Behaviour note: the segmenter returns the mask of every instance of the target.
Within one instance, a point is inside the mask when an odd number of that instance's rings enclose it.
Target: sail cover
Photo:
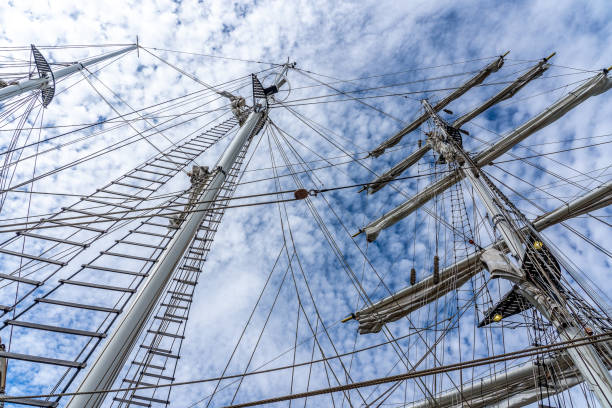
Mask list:
[[[542,75],[550,66],[547,62],[552,56],[543,59],[525,73],[518,78],[512,83],[503,89],[483,104],[454,121],[453,127],[458,128],[460,127],[499,102],[506,100],[512,97],[532,80]]]
[[[439,283],[435,285],[432,276],[412,286],[406,288],[393,295],[382,300],[367,308],[354,314],[359,323],[359,334],[378,333],[386,323],[398,320],[404,316],[443,296],[457,287],[461,286],[483,268],[478,256],[471,256],[459,262],[440,271]]]
[[[430,149],[429,145],[426,144],[420,148],[405,159],[401,161],[388,171],[373,181],[368,188],[368,194],[373,194],[380,190],[390,181],[397,177],[407,169],[419,161]]]
[[[612,87],[612,81],[607,76],[607,71],[595,76],[546,109],[542,112],[513,131],[501,140],[477,155],[475,159],[477,165],[481,167],[500,157],[518,143],[539,130],[554,122],[575,107],[590,97],[604,92]],[[432,198],[446,190],[464,177],[461,170],[449,175],[430,185],[417,195],[410,198],[404,203],[370,223],[364,228],[368,241],[373,242],[382,230],[388,228],[409,215]]]

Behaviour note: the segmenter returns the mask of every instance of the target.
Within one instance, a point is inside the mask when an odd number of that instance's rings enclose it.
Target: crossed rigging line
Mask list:
[[[372,380],[326,389],[286,396],[283,400],[301,398],[316,395],[347,390],[354,388],[361,388],[387,382],[417,378],[434,374],[448,372],[468,367],[489,365],[493,362],[501,362],[524,358],[557,351],[562,351],[570,347],[577,347],[609,341],[612,337],[612,333],[608,332],[587,337],[583,337],[551,344],[536,346],[512,352],[482,358],[459,364],[451,364],[404,374]],[[18,396],[10,396],[0,397],[0,401],[4,399],[19,399],[61,397],[83,394],[95,394],[157,388],[180,386],[231,379],[290,369],[294,367],[306,366],[312,363],[336,359],[353,354],[352,351],[344,354],[296,364],[239,374],[217,377],[200,379],[147,386],[131,387],[83,392],[73,392],[50,394],[42,394]],[[236,405],[233,407],[260,405],[275,401],[269,400],[246,403],[251,405]],[[390,343],[385,342],[365,349],[371,349]]]
[[[317,170],[339,166],[352,163],[358,160],[365,160],[369,158],[366,156],[346,161],[335,163],[330,163],[330,160],[346,157],[350,157],[354,154],[364,154],[369,152],[367,150],[355,153],[317,159],[303,162],[309,164],[321,162],[327,162],[331,164],[311,168],[311,170]],[[501,163],[505,163],[523,160],[528,158],[541,157],[569,151],[583,149],[609,143],[611,142],[604,142],[549,152],[539,153],[535,155],[520,157],[517,156],[512,159],[494,162],[494,166]],[[66,196],[83,197],[83,194],[53,192],[22,190],[10,190],[11,193],[41,194]],[[433,173],[425,173],[414,176],[402,176],[395,178],[389,182],[411,179],[433,175]],[[564,184],[575,184],[569,180],[573,177],[563,177],[556,185],[552,185],[549,189],[555,188]],[[529,147],[559,143],[572,140],[573,139],[566,139],[564,140],[527,145],[520,145],[523,147],[529,146]],[[342,189],[362,186],[367,187],[375,182],[370,182],[338,187],[335,189]],[[250,180],[242,183],[239,185],[249,184],[272,180],[272,177]],[[151,196],[147,201],[164,198],[174,194],[180,193],[180,191],[156,196]],[[249,172],[271,170],[273,167],[262,167],[264,168],[249,169],[244,172]],[[300,174],[306,171],[296,171],[298,172],[278,175],[279,178],[288,177],[294,174]],[[605,134],[603,135],[581,138],[578,139],[589,139],[603,137],[608,137],[612,134]],[[549,195],[545,190],[546,185],[535,187],[540,191],[544,192]],[[17,217],[15,218],[6,218],[2,221],[18,220],[24,217]],[[402,146],[391,148],[395,150],[403,150],[408,146]],[[298,143],[302,142],[290,135],[286,135]],[[33,215],[38,217],[51,215],[51,213]],[[118,197],[105,196],[99,198],[116,199]],[[85,209],[94,209],[102,206],[92,206]],[[594,171],[604,171],[609,167],[605,167]],[[288,167],[283,165],[279,165],[276,167]],[[559,196],[554,196],[555,199],[559,199]],[[449,172],[443,170],[437,172]],[[508,171],[500,168],[503,172]],[[573,197],[564,197],[568,199]],[[507,173],[514,176],[512,173]],[[574,178],[581,176],[577,175]]]
[[[337,245],[332,235],[327,229],[323,220],[318,213],[313,205],[309,205],[312,209],[314,217],[322,220],[317,222],[327,232],[326,237],[331,246],[336,249],[334,252],[342,264],[357,292],[363,299],[366,304],[373,304],[366,291],[359,283],[359,281],[349,265],[345,260],[345,257]],[[380,282],[390,294],[392,293],[363,251],[351,236],[348,230],[327,199],[325,195],[321,195],[328,207],[332,212],[346,233],[368,263]],[[407,369],[413,369],[424,360],[425,356],[430,353],[425,353],[424,357],[415,365],[410,362],[398,343],[394,341],[393,346],[394,350],[399,356],[401,362],[405,365]],[[426,385],[423,383],[419,387],[423,393],[428,393],[433,397]],[[384,327],[384,333],[387,338],[393,338],[394,336],[387,327]],[[286,141],[289,149],[293,151],[294,155],[303,162],[296,150]],[[427,343],[419,333],[419,336],[424,343]],[[406,317],[410,324],[413,324],[409,317]],[[296,184],[301,185],[295,177],[294,177]],[[434,359],[437,360],[437,356],[433,354]],[[452,383],[456,386],[453,380],[449,377]],[[428,351],[432,351],[430,347]],[[284,160],[288,163],[287,159]]]
[[[310,170],[306,170],[303,172],[307,172]],[[344,187],[347,188],[349,187]],[[286,251],[286,246],[285,249]],[[299,317],[299,312],[298,315]],[[312,170],[311,169],[311,171],[312,171]],[[330,191],[331,191],[331,190],[330,189]],[[277,202],[278,202],[278,201],[277,200]]]
[[[608,141],[565,149],[521,157],[493,162],[494,165],[516,161],[523,161],[530,158],[541,157],[576,150],[612,143],[612,141]],[[357,159],[349,161],[330,165],[292,173],[273,177],[254,180],[247,182],[252,183],[271,180],[277,177],[288,177],[297,174],[355,162],[363,159]],[[376,182],[366,182],[325,188],[314,189],[313,192],[318,193],[348,189],[359,187],[366,187]],[[452,172],[452,170],[438,171],[434,173],[428,173],[416,175],[398,177],[390,181],[391,182],[425,177],[444,172]],[[142,211],[147,209],[170,208],[173,206],[166,206],[164,207],[155,207],[132,210],[119,210],[106,214],[109,215],[115,215]],[[265,196],[276,194],[272,192],[267,192],[232,198],[232,200]],[[57,219],[63,221],[77,219],[84,219],[92,216],[83,215]],[[31,222],[0,225],[0,228],[11,226],[27,225],[31,223],[40,222],[38,221],[31,221]],[[172,195],[172,192],[162,196],[153,196],[146,199],[153,200],[162,198],[166,196]],[[261,205],[275,203],[275,201],[260,203],[251,203],[247,205]],[[240,205],[220,207],[218,208],[238,208],[248,204]],[[18,191],[25,193],[32,193],[45,194],[41,192]],[[561,179],[566,183],[576,184],[575,183],[565,179]],[[59,228],[64,226],[55,225],[57,226],[47,226],[50,228]],[[44,216],[49,214],[42,214],[40,215],[31,215],[30,217]],[[288,190],[284,193],[292,193],[296,190]],[[0,232],[9,232],[14,230],[0,230]],[[326,161],[329,159],[320,159],[314,161]],[[141,218],[141,216],[135,216],[133,219]],[[214,202],[222,200],[206,201],[209,202]],[[176,213],[169,213],[165,215],[172,215]],[[107,222],[100,219],[98,222]],[[13,191],[12,189],[2,191]],[[295,201],[299,199],[292,199],[291,201]],[[32,180],[37,180],[40,178],[35,178]],[[246,184],[241,182],[239,185]],[[294,141],[296,139],[290,136]],[[28,183],[33,181],[29,179]],[[74,195],[81,197],[83,195]],[[117,198],[115,197],[106,197],[109,198]],[[90,208],[98,208],[96,207],[87,207]],[[185,192],[178,192],[182,194]]]
[[[83,128],[79,129],[78,129],[59,135],[57,135],[53,137],[43,141],[44,142],[69,134],[82,130]],[[105,65],[97,70],[93,72],[92,72],[88,70],[89,74],[93,76],[96,72],[116,61],[123,56],[119,56],[114,60]],[[173,67],[173,68],[178,69],[178,70],[186,75],[202,84],[204,83],[183,71],[176,67],[171,64],[169,65]],[[159,131],[152,134],[150,134],[146,137],[140,135],[141,137],[142,138],[150,143],[149,137],[159,133],[163,136],[163,132]],[[125,123],[131,126],[130,122],[125,120],[125,115],[118,114],[118,112],[115,112],[119,115],[115,118],[111,118],[114,119],[119,118],[124,119]],[[220,84],[221,85],[225,85],[230,84],[233,82],[239,81],[242,77],[237,79]],[[89,82],[89,80],[87,76],[83,73],[84,77],[71,86],[75,85],[82,80],[86,80]],[[205,85],[209,88],[208,89],[218,93],[219,91],[215,88],[209,85]],[[86,128],[98,125],[98,124],[106,122],[107,121],[101,121],[101,122],[86,126],[84,127]],[[144,108],[137,111],[135,109],[133,113],[138,114],[142,110],[150,108],[149,106],[148,108]],[[22,146],[16,150],[20,150],[30,146],[32,145],[28,145],[26,146]],[[68,165],[69,167],[73,165],[78,164],[75,160],[75,162],[73,162]],[[65,91],[71,87],[68,87],[57,93],[58,94]],[[14,163],[11,163],[11,165],[15,165],[20,161],[18,161]],[[163,61],[166,61],[159,57],[158,57],[153,54],[156,58],[159,58]],[[4,153],[0,153],[0,155],[3,154],[10,153],[8,152],[2,152]],[[46,152],[53,151],[54,151],[54,149],[50,149]],[[11,188],[16,188],[20,186],[14,186]],[[243,87],[240,87],[235,90],[238,90],[242,88]],[[56,174],[54,173],[58,171],[53,171],[55,172],[48,174]],[[192,118],[191,120],[196,119],[198,118],[196,116],[196,118]],[[260,72],[266,71],[268,69],[261,71]],[[90,84],[93,88],[93,84],[90,83]],[[160,103],[161,104],[165,103],[168,101]],[[248,84],[243,85],[247,87]],[[97,93],[97,91],[94,86],[94,91],[95,89]],[[185,113],[181,114],[185,116]],[[166,124],[169,121],[165,121]],[[75,141],[74,141],[70,143],[75,143]],[[61,168],[64,169],[68,167],[66,167]],[[209,101],[208,103],[212,102],[213,101]],[[152,105],[155,106],[160,104],[155,104],[157,105]],[[139,133],[137,130],[135,132]],[[184,121],[186,122],[182,122],[185,123],[188,121]],[[181,124],[183,123],[176,125],[177,126]],[[150,127],[149,129],[146,130],[150,130]],[[100,96],[102,96],[101,93]],[[174,98],[177,99],[179,98]]]

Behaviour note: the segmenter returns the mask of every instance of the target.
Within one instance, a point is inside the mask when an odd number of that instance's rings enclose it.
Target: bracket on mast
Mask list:
[[[222,91],[218,94],[225,97],[230,100],[230,104],[231,110],[241,126],[245,122],[250,110],[246,105],[246,101],[244,97],[234,95],[226,91]]]
[[[8,362],[7,357],[0,357],[0,395],[4,397],[6,390],[7,370],[7,366]],[[6,348],[0,338],[0,352],[5,352]],[[0,401],[0,407],[4,407],[4,403]]]
[[[53,98],[55,93],[55,78],[53,72],[50,67],[47,61],[39,50],[31,43],[31,50],[38,73],[40,78],[48,78],[49,82],[42,88],[41,93],[42,104],[45,108],[49,105]]]
[[[174,216],[169,220],[169,229],[175,229],[180,226],[196,203],[197,199],[213,172],[210,171],[208,166],[200,166],[194,165],[191,171],[186,174],[190,176],[191,186],[188,202],[184,207],[184,209],[181,213]],[[217,171],[223,172],[222,168],[218,168]]]

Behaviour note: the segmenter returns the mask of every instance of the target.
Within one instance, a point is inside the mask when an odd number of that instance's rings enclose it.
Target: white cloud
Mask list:
[[[0,37],[5,45],[123,44],[138,41],[158,55],[209,84],[218,84],[270,66],[160,50],[166,49],[277,63],[293,60],[312,77],[327,82],[405,71],[397,74],[332,85],[346,91],[394,84],[477,70],[486,62],[481,60],[511,50],[504,68],[490,77],[489,82],[511,80],[522,70],[556,50],[552,69],[513,98],[464,127],[473,135],[492,142],[500,137],[481,128],[503,134],[535,114],[573,87],[561,86],[595,75],[566,67],[595,71],[610,65],[610,12],[606,2],[541,1],[499,5],[482,2],[450,3],[380,1],[372,2],[280,1],[230,2],[160,1],[116,2],[46,2],[11,1],[0,7]],[[228,210],[198,285],[176,375],[178,381],[220,375],[282,245],[278,207],[272,205]],[[420,97],[440,98],[446,91],[363,100],[404,122],[395,121],[355,101],[295,106],[297,111],[329,129],[320,129],[328,141],[282,109],[272,109],[269,117],[294,139],[288,142],[305,161],[370,150],[418,114]],[[333,324],[357,308],[354,283],[335,256],[303,201],[287,204],[290,224],[302,265],[319,312],[339,353],[353,350],[355,324]],[[414,262],[419,280],[430,274],[434,245],[432,219],[420,212],[382,233],[378,241],[366,247],[370,262],[392,291],[405,286]],[[142,50],[138,59],[133,52],[100,72],[97,77],[138,110],[203,88]],[[559,181],[558,177],[574,177],[578,185],[558,184],[549,193],[564,200],[609,179],[609,144],[531,160],[547,171],[516,161],[500,167],[540,186]],[[157,152],[150,144],[141,141],[35,183],[33,190],[86,195]],[[523,142],[539,153],[610,140],[589,137],[611,133],[610,97],[606,94],[592,98],[551,126]],[[253,369],[293,347],[298,304],[290,271],[249,369]],[[45,113],[45,124],[89,123],[116,115],[84,80],[57,97]],[[388,186],[374,196],[367,198],[350,189],[324,194],[350,233],[406,199]],[[388,293],[320,196],[312,199],[346,258],[346,263],[374,302]],[[505,329],[505,345],[498,330],[472,332],[475,315],[472,307],[461,320],[461,360],[469,360],[475,343],[477,356],[524,348],[529,341],[524,330]],[[609,259],[561,227],[555,227],[546,234],[566,254],[606,291],[610,276]],[[38,157],[36,174],[41,174],[136,133],[129,126],[122,126]],[[245,367],[287,267],[287,254],[283,255],[228,373],[240,373]],[[406,371],[390,345],[356,355],[351,371],[352,380],[358,381]],[[8,393],[44,392],[59,372],[47,366],[39,371],[23,364],[10,362]],[[287,372],[245,378],[236,402],[290,393],[291,374]],[[316,170],[316,183],[329,187],[369,181],[373,175],[357,163]],[[15,333],[22,351],[40,355],[57,351],[69,355],[70,339],[59,336],[45,343],[25,330]],[[337,93],[319,84],[294,70],[289,75],[292,100]],[[386,88],[356,94],[361,96],[444,88],[458,85],[468,75]],[[562,203],[497,169],[491,173],[549,210]],[[406,137],[398,150],[363,163],[380,173],[414,149],[416,139],[424,136],[417,132]],[[268,138],[265,134],[248,168],[263,170],[246,173],[244,181],[272,177]],[[415,328],[430,324],[437,314],[447,317],[457,305],[454,295],[411,316]],[[200,384],[172,390],[172,406],[185,407],[211,393],[214,384]],[[313,344],[307,319],[300,315],[296,362],[322,357]],[[339,361],[330,361],[333,372],[325,372],[320,363],[313,366],[310,389],[336,385],[334,373],[342,383],[347,382]],[[41,49],[50,61],[75,61],[113,48]],[[569,224],[605,247],[610,228],[593,219],[582,218]],[[457,116],[482,101],[500,86],[476,88],[449,107]],[[31,214],[49,213],[73,202],[74,197],[33,196]],[[292,263],[302,303],[311,325],[316,325],[316,313],[297,261]],[[459,359],[458,330],[452,331],[436,350],[442,364]],[[4,218],[24,216],[26,194],[10,194],[4,209]],[[163,133],[175,143],[205,123],[213,114]],[[399,342],[414,364],[424,352],[424,344],[416,334]],[[71,323],[72,317],[50,309],[38,316],[56,324],[95,325],[96,321]],[[237,195],[274,191],[275,185],[271,181],[240,185]],[[428,183],[426,178],[395,183],[408,197]],[[118,237],[112,235],[77,259],[80,266]],[[123,115],[132,112],[94,79],[93,83]],[[32,159],[19,165],[13,184],[31,178]],[[306,390],[308,369],[297,369],[293,392]],[[382,335],[357,336],[356,348],[386,341]],[[389,326],[396,337],[409,334],[409,322],[403,320]],[[230,387],[215,398],[212,405],[230,403],[235,387]],[[320,325],[318,338],[327,357],[335,353]],[[224,144],[207,153],[199,163],[213,165]],[[407,382],[407,400],[422,396],[415,382]],[[15,259],[3,256],[3,273],[16,269]],[[164,137],[155,134],[150,141],[160,149],[170,145]],[[270,366],[292,364],[293,352],[288,352]],[[196,107],[206,99],[156,115],[167,115]],[[186,177],[182,176],[165,191],[175,191],[187,185]],[[387,402],[403,403],[404,391],[401,386]],[[57,144],[91,134],[87,130],[56,140]],[[291,176],[281,179],[281,190],[296,188]],[[312,406],[330,405],[329,397],[308,400]],[[530,215],[541,212],[521,200],[518,205]],[[441,245],[453,245],[450,235],[441,227]],[[450,387],[449,379],[439,375],[436,390]],[[42,139],[57,135],[66,129],[44,129]],[[83,78],[77,75],[58,85],[58,91]],[[468,149],[479,150],[482,144],[466,138]],[[362,402],[357,392],[350,392],[353,407]],[[439,332],[429,331],[424,336],[431,345]],[[512,150],[518,156],[534,154],[522,147]],[[283,159],[274,147],[276,166],[283,166]],[[418,368],[432,367],[435,362],[429,357]],[[28,50],[10,53],[28,60]],[[300,178],[310,189],[314,185],[303,173]],[[241,94],[251,96],[247,78]],[[420,164],[419,173],[431,172],[427,164]],[[141,132],[148,127],[142,121],[134,124]],[[25,375],[34,375],[31,386],[26,386]],[[10,133],[0,132],[4,146]],[[471,212],[471,199],[466,188],[467,207]],[[499,297],[497,286],[490,285],[494,297]],[[23,157],[33,154],[36,148],[27,148]],[[285,145],[291,162],[298,160]],[[444,259],[451,263],[449,254],[441,247]],[[478,306],[486,309],[487,299],[482,298]],[[542,144],[568,139],[567,144]],[[366,251],[362,236],[355,241]],[[459,292],[462,304],[469,295]],[[361,390],[364,398],[374,389]],[[609,209],[597,212],[608,218]],[[343,396],[333,395],[338,406]],[[572,396],[579,406],[581,395]],[[433,388],[431,376],[424,381]]]

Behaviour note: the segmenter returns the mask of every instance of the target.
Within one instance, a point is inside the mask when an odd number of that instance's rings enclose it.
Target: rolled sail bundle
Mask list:
[[[503,65],[505,55],[497,58],[485,67],[469,80],[437,103],[433,108],[438,111],[444,108],[444,107],[464,94],[469,90],[483,82],[490,74],[499,70]],[[396,134],[382,143],[376,148],[370,152],[370,156],[377,157],[383,154],[385,150],[397,144],[407,134],[415,130],[429,118],[428,114],[423,114],[416,119]]]
[[[369,307],[355,313],[355,317],[359,322],[359,334],[378,333],[385,323],[395,321],[428,303],[433,299],[441,297],[465,283],[478,272],[482,270],[482,265],[477,254],[441,270],[439,274],[439,284],[434,283],[434,275],[433,275],[382,300]]]
[[[519,91],[532,80],[542,75],[550,66],[547,62],[554,54],[554,53],[540,61],[528,71],[488,100],[476,108],[462,116],[453,122],[452,126],[458,129],[463,125],[487,110],[499,102],[509,99]],[[408,156],[372,182],[368,187],[368,194],[374,194],[413,165],[415,164],[430,151],[430,146],[426,143],[423,147],[419,145],[419,149]]]
[[[462,285],[484,268],[480,259],[483,253],[490,248],[495,248],[502,252],[507,252],[507,247],[500,241],[491,245],[484,250],[479,251],[449,267],[442,269],[439,274],[439,283],[435,285],[433,274],[420,282],[412,284],[408,287],[374,304],[355,313],[354,317],[359,323],[359,334],[378,333],[384,324],[395,321],[408,314],[445,295],[454,289]],[[537,218],[533,223],[534,228],[539,231],[585,213],[606,207],[612,202],[612,180],[595,188],[588,193]]]
[[[543,359],[539,362],[531,361],[514,368],[472,381],[471,385],[466,385],[459,390],[454,389],[437,394],[434,399],[430,398],[407,405],[410,408],[454,408],[459,406],[478,407],[495,407],[499,408],[520,407],[542,400],[564,391],[582,382],[582,378],[570,359],[566,354],[562,353],[555,357]],[[554,375],[554,379],[550,378]]]

